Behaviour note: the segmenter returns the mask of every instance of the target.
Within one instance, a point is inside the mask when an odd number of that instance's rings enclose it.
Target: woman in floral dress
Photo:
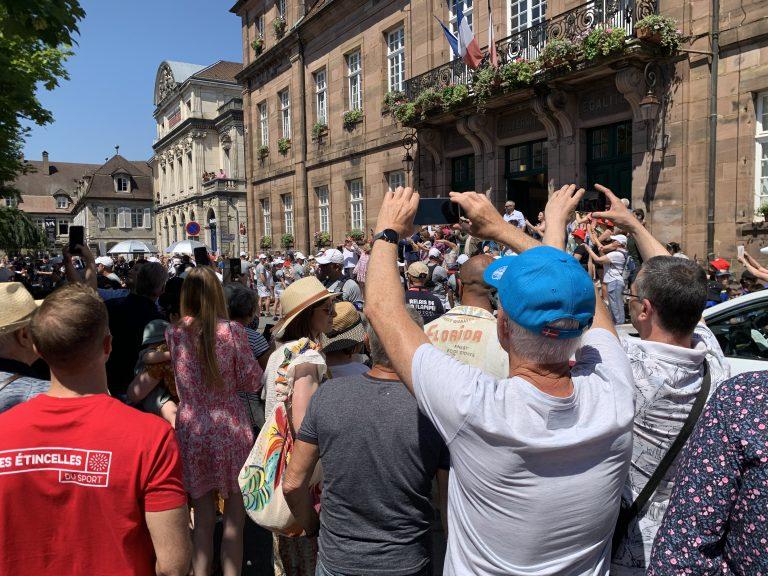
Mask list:
[[[195,515],[193,538],[194,549],[193,566],[195,574],[210,575],[213,556],[213,536],[216,519],[216,493],[225,499],[221,562],[224,576],[240,575],[241,570],[245,513],[237,479],[254,441],[252,430],[245,406],[236,392],[254,392],[259,390],[262,371],[251,353],[244,329],[240,324],[228,321],[223,289],[213,270],[205,265],[190,271],[182,286],[181,299],[181,321],[167,330],[166,337],[171,355],[180,402],[177,415],[177,436],[181,450],[185,488],[191,497]]]
[[[684,447],[668,507],[655,539],[647,576],[708,575],[733,575],[753,576],[768,575],[768,371],[742,374],[721,384],[708,402],[696,428]]]

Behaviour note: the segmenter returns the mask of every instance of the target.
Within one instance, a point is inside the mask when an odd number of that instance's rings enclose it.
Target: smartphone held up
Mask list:
[[[448,198],[420,198],[417,210],[414,219],[414,225],[453,224],[459,223],[461,215],[459,205],[453,202]]]

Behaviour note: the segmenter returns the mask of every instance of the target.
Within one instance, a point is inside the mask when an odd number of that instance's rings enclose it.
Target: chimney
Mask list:
[[[45,175],[50,175],[49,156],[48,152],[47,151],[43,151],[42,156],[42,160],[43,164],[42,171]]]

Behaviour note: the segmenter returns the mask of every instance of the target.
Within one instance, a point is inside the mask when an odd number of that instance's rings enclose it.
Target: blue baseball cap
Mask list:
[[[592,324],[596,303],[593,282],[576,259],[563,251],[547,246],[540,246],[523,252],[517,256],[503,257],[492,263],[484,273],[484,282],[497,289],[501,306],[509,318],[527,330],[545,336],[560,339],[577,338]],[[572,319],[578,321],[578,329],[564,330],[551,325],[561,319]]]

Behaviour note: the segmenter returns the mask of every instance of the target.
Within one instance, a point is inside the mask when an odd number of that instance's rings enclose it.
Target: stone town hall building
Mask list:
[[[406,129],[382,110],[386,92],[401,90],[412,100],[425,90],[473,81],[462,61],[455,61],[434,14],[455,28],[457,4],[461,3],[482,47],[488,40],[488,3],[478,0],[239,0],[231,9],[242,19],[243,69],[236,77],[243,87],[249,244],[254,251],[264,236],[295,235],[297,247],[306,248],[318,231],[328,232],[336,243],[351,229],[372,227],[384,192],[390,187],[409,182],[425,195],[444,196],[450,190],[492,190],[497,205],[511,197],[531,220],[544,205],[550,187],[564,183],[605,184],[647,211],[648,226],[661,241],[679,241],[690,256],[734,256],[736,243],[765,245],[768,227],[755,212],[768,198],[768,1],[753,0],[491,0],[496,46],[502,63],[518,58],[535,59],[553,38],[577,39],[598,26],[624,28],[629,38],[625,53],[548,74],[546,81],[489,98],[483,114],[471,103],[447,113],[436,113]],[[673,17],[686,38],[677,57],[666,57],[648,43],[636,40],[638,19],[654,12]],[[409,151],[415,162],[405,162],[404,137],[412,132],[415,142]]]

